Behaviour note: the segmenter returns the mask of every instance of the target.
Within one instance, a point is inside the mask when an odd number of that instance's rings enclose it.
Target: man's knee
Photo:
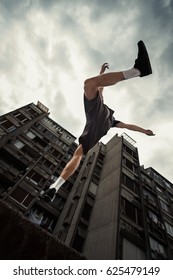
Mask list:
[[[91,90],[97,87],[97,83],[95,78],[88,78],[90,79],[86,79],[84,82],[84,87],[85,91]]]
[[[84,85],[84,89],[85,95],[88,100],[91,100],[96,97],[98,88],[97,83],[97,79],[95,78],[90,78],[86,80],[85,79]]]

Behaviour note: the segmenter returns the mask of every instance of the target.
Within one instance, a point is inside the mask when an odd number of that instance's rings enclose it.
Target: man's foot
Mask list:
[[[45,194],[42,195],[42,197],[46,202],[50,202],[53,201],[54,198],[56,194],[56,189],[54,188],[50,189],[49,189],[43,193]]]
[[[134,68],[138,69],[141,73],[140,77],[146,76],[150,74],[152,74],[152,70],[151,66],[150,61],[147,50],[143,41],[142,40],[138,42],[138,56],[136,60],[135,61]]]

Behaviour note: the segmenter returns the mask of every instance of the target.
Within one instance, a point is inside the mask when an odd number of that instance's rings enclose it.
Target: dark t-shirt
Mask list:
[[[84,106],[86,118],[86,124],[84,128],[84,130],[82,134],[79,138],[79,143],[82,144],[83,150],[84,155],[86,155],[89,150],[105,135],[106,135],[108,131],[111,127],[116,126],[119,121],[116,121],[114,117],[113,118],[114,111],[108,107],[108,106],[103,103],[98,93],[97,92],[97,96],[93,99],[89,100],[84,96]]]

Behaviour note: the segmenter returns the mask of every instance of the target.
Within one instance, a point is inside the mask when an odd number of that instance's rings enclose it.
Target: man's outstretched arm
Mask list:
[[[108,69],[109,69],[109,64],[108,63],[104,63],[101,67],[99,74],[101,75],[104,74],[105,70]],[[103,89],[105,88],[101,87],[99,89],[99,94],[101,99],[103,100]]]
[[[119,128],[124,128],[130,130],[140,132],[145,134],[149,136],[153,136],[156,134],[152,133],[154,132],[148,129],[145,129],[141,127],[131,124],[127,124],[122,122],[120,122],[115,126]]]

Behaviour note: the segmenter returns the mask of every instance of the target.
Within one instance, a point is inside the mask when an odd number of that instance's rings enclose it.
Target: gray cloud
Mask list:
[[[71,108],[68,107],[64,96],[60,91],[57,91],[52,97],[49,101],[50,106],[51,110],[51,117],[55,119],[58,123],[64,127],[72,133],[77,137],[79,136],[78,133],[77,133],[80,126],[80,121],[76,116],[75,118],[74,112],[71,111]]]
[[[82,78],[97,74],[100,66],[103,62],[109,62],[111,66],[111,71],[123,70],[133,66],[137,51],[137,41],[143,38],[149,51],[153,69],[153,75],[147,78],[130,81],[120,84],[115,90],[125,92],[122,98],[114,95],[114,88],[110,88],[110,106],[117,104],[124,121],[129,121],[154,128],[161,129],[164,124],[170,122],[173,116],[172,111],[173,102],[172,91],[173,82],[172,75],[173,41],[172,37],[173,31],[173,0],[155,0],[149,1],[129,0],[90,0],[86,1],[78,0],[70,1],[58,0],[25,0],[0,0],[0,37],[1,41],[0,48],[0,111],[4,113],[26,103],[32,102],[38,98],[50,108],[51,117],[77,136],[80,135],[83,122],[80,117],[83,112],[83,107],[72,105],[72,100],[75,104],[82,92],[76,93],[82,85],[75,87],[73,83],[80,83],[77,76],[80,72]],[[172,144],[173,136],[171,131],[169,137],[170,141],[164,153],[157,146],[157,158],[154,144],[152,153],[148,155],[147,162],[151,161],[151,165],[156,169],[169,171],[165,173],[172,178],[172,171],[167,169],[167,165],[172,163],[168,156],[173,153]],[[165,134],[160,130],[159,138],[164,141]],[[72,86],[67,93],[65,89],[66,83]],[[74,99],[70,99],[71,90],[75,95]],[[148,149],[147,144],[143,143],[143,150]],[[75,59],[77,64],[79,69],[76,70]],[[163,164],[158,163],[161,157]]]

